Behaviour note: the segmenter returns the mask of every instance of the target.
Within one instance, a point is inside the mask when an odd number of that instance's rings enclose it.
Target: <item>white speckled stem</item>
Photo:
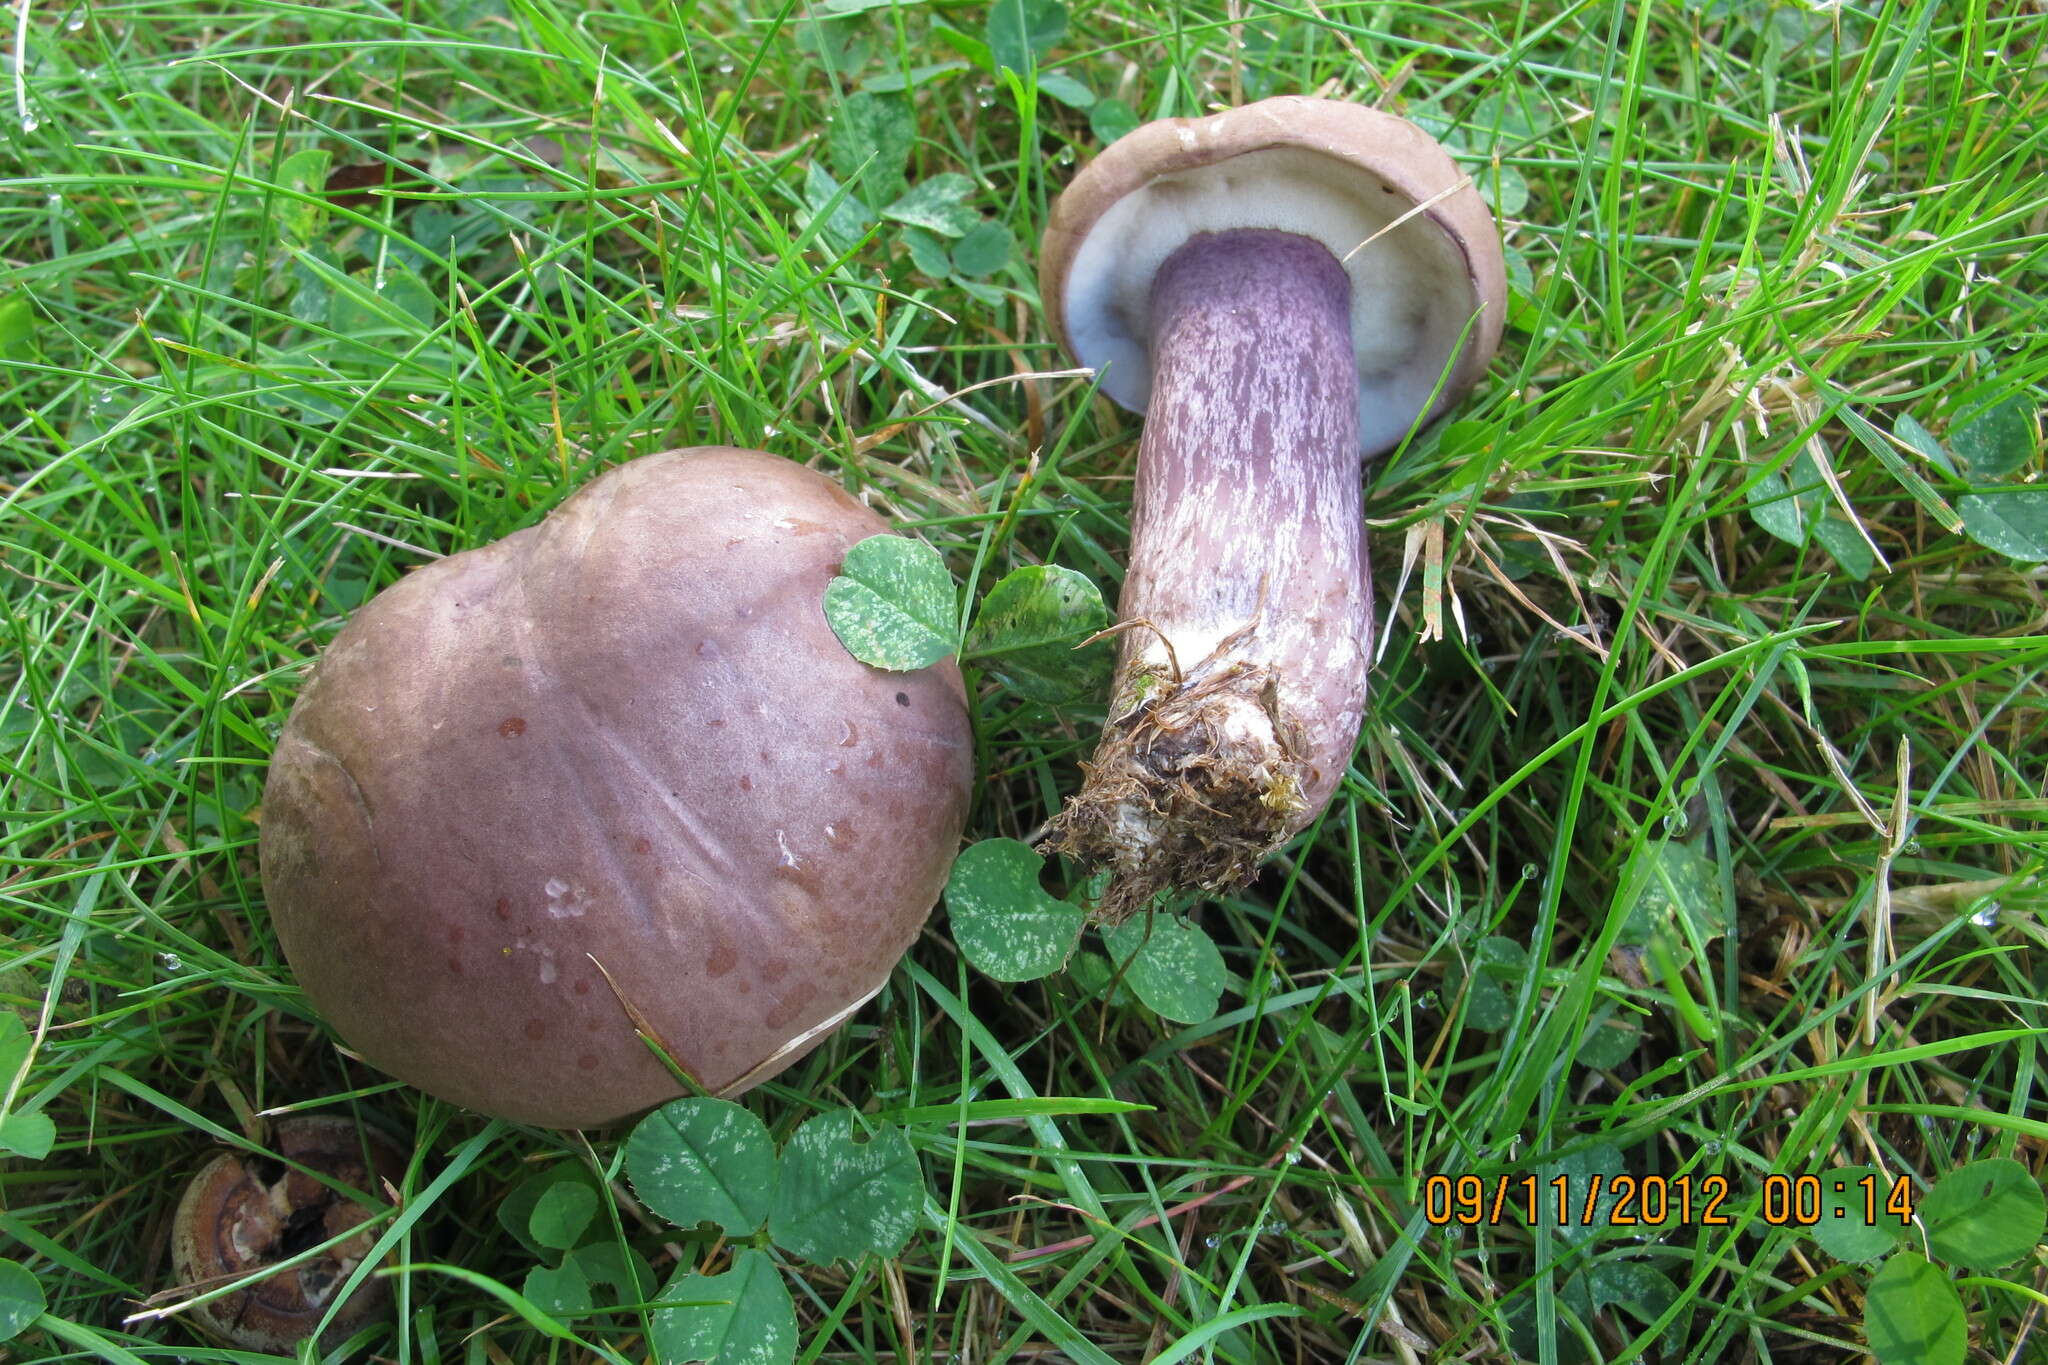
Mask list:
[[[1321,811],[1343,775],[1363,711],[1372,622],[1363,530],[1357,390],[1346,272],[1323,244],[1295,234],[1258,230],[1198,235],[1167,260],[1155,278],[1150,298],[1154,373],[1138,464],[1130,564],[1119,608],[1124,634],[1108,726],[1084,787],[1060,819],[1057,846],[1116,873],[1101,913],[1121,918],[1167,887],[1218,889],[1244,882],[1263,858]]]

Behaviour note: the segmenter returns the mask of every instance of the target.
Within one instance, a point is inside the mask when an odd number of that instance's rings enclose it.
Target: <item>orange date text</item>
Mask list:
[[[1424,1218],[1433,1225],[1499,1226],[1509,1221],[1585,1227],[1729,1226],[1737,1220],[1729,1178],[1721,1175],[1683,1176],[1604,1174],[1543,1176],[1503,1174],[1429,1175],[1421,1185]],[[1809,1227],[1834,1220],[1872,1225],[1895,1219],[1901,1227],[1912,1222],[1915,1191],[1909,1176],[1882,1178],[1872,1174],[1836,1173],[1830,1176],[1772,1174],[1764,1177],[1755,1212],[1769,1225]]]
[[[1427,1176],[1422,1186],[1424,1216],[1432,1225],[1498,1226],[1510,1221],[1526,1223],[1549,1222],[1559,1226],[1631,1227],[1672,1225],[1725,1226],[1734,1222],[1729,1179],[1720,1175],[1666,1177],[1594,1174],[1580,1177],[1499,1174],[1484,1177],[1475,1174]]]

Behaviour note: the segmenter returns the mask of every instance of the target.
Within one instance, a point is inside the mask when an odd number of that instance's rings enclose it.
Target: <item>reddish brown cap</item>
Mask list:
[[[1484,201],[1437,142],[1407,120],[1353,103],[1288,95],[1202,118],[1157,120],[1118,140],[1081,171],[1056,202],[1041,245],[1040,293],[1054,333],[1081,364],[1104,370],[1102,390],[1125,407],[1143,412],[1151,390],[1147,303],[1152,277],[1173,250],[1195,233],[1253,227],[1293,232],[1322,240],[1352,277],[1352,332],[1359,365],[1361,443],[1372,454],[1399,443],[1443,377],[1443,391],[1428,413],[1432,418],[1476,383],[1496,349],[1505,316],[1506,280],[1497,227]],[[1396,228],[1388,225],[1423,204],[1428,205]],[[1469,321],[1471,334],[1451,361]]]
[[[412,573],[367,604],[325,651],[281,735],[264,794],[260,870],[279,939],[310,1002],[364,1060],[450,1102],[523,1122],[583,1128],[630,1116],[684,1090],[635,1032],[644,1028],[707,1090],[735,1094],[795,1061],[881,987],[936,901],[959,843],[973,766],[963,679],[951,662],[909,673],[887,673],[854,659],[825,620],[822,597],[851,545],[888,528],[830,478],[764,452],[702,447],[640,457],[591,482],[539,525]]]

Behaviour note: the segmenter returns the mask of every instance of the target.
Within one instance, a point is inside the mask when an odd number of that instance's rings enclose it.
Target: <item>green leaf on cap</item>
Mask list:
[[[912,671],[932,665],[955,651],[958,643],[954,613],[954,584],[942,557],[926,543],[882,533],[855,544],[846,555],[839,575],[828,585],[824,597],[824,613],[842,644],[858,659],[873,666],[896,671]]]

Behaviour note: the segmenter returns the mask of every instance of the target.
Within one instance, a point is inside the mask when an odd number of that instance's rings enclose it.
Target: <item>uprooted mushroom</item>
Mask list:
[[[821,600],[848,547],[886,527],[826,476],[762,452],[703,447],[641,457],[593,481],[538,525],[412,573],[367,604],[325,650],[277,744],[262,807],[261,875],[280,941],[313,1007],[371,1064],[442,1098],[493,1115],[550,1126],[591,1126],[630,1116],[684,1090],[652,1043],[706,1092],[733,1095],[791,1065],[880,989],[939,895],[964,823],[973,760],[961,676],[952,664],[888,674],[858,662],[836,640]]]
[[[1499,338],[1506,284],[1496,227],[1484,203],[1438,144],[1406,120],[1344,102],[1285,96],[1204,118],[1160,120],[1123,137],[1081,172],[1056,203],[1042,246],[1041,292],[1054,332],[1116,402],[1147,415],[1138,456],[1130,561],[1119,608],[1120,656],[1105,734],[1049,845],[1113,873],[1099,913],[1120,919],[1166,888],[1228,889],[1323,810],[1343,776],[1363,714],[1373,623],[1359,468],[1465,393],[1485,369]]]

